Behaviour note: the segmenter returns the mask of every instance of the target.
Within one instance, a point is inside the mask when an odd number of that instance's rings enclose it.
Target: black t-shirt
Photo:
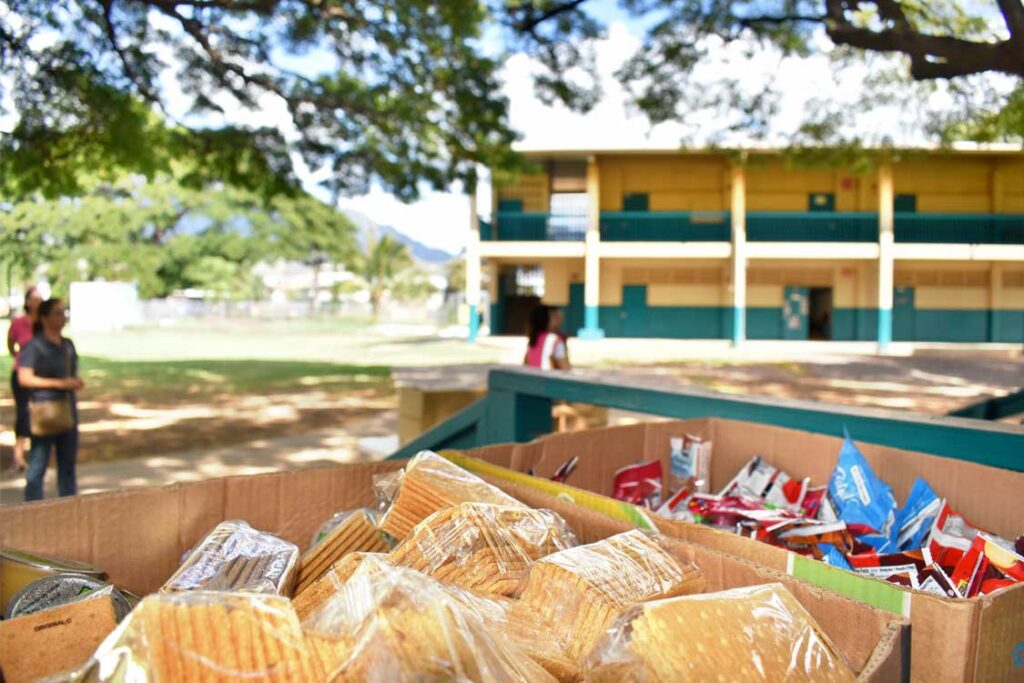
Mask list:
[[[77,376],[77,353],[71,339],[63,338],[61,345],[54,344],[41,333],[36,335],[21,351],[19,362],[20,367],[33,369],[36,376],[43,378],[64,378]],[[42,401],[61,400],[74,392],[52,389],[32,389],[31,394],[31,401]]]

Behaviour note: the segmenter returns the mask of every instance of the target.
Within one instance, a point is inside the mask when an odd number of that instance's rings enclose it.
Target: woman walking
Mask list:
[[[52,449],[56,449],[58,490],[61,497],[77,494],[77,484],[75,471],[78,446],[78,422],[76,392],[84,388],[84,384],[78,377],[78,357],[73,343],[61,334],[66,323],[65,307],[60,299],[52,298],[40,304],[34,338],[22,349],[18,374],[19,383],[31,392],[30,419],[32,433],[25,490],[25,501],[42,500],[44,477]]]
[[[13,319],[9,327],[7,338],[7,350],[15,358],[10,381],[16,409],[15,425],[14,468],[19,471],[26,469],[26,454],[29,444],[30,431],[29,410],[29,391],[21,385],[18,379],[18,371],[21,352],[34,336],[33,328],[38,318],[38,308],[42,301],[42,297],[33,285],[27,289],[24,299],[24,314]]]

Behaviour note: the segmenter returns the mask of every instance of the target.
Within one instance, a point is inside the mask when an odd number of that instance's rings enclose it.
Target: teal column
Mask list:
[[[893,331],[892,309],[883,309],[878,309],[878,330],[877,341],[879,349],[883,350],[891,343]]]
[[[592,306],[588,305],[584,307],[584,327],[578,331],[577,336],[582,339],[591,340],[603,339],[605,336],[604,332],[599,325],[599,310],[597,306]]]
[[[745,308],[740,306],[734,306],[732,310],[733,315],[732,338],[733,345],[737,346],[746,340]]]
[[[477,339],[479,331],[479,319],[478,306],[475,304],[470,304],[469,306],[468,337],[468,341],[473,344]]]

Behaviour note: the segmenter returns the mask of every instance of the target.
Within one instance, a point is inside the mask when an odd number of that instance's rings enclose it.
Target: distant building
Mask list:
[[[876,341],[882,348],[891,341],[1024,342],[1024,153],[1018,148],[992,146],[940,151],[912,150],[896,154],[866,175],[849,169],[791,166],[778,151],[754,150],[741,155],[712,151],[648,151],[530,152],[542,171],[492,189],[491,221],[477,221],[480,239],[471,238],[467,258],[467,302],[479,303],[484,273],[489,274],[490,326],[496,334],[523,334],[528,310],[541,301],[566,308],[566,331],[584,337],[635,337],[753,339],[819,339]]]

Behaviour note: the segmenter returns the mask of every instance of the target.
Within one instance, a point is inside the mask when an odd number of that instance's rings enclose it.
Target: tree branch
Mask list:
[[[1011,40],[993,43],[976,42],[947,36],[938,36],[920,33],[911,28],[897,0],[876,0],[875,4],[894,24],[895,28],[878,31],[855,25],[847,18],[846,11],[859,4],[858,0],[826,0],[826,32],[835,43],[872,51],[897,52],[907,55],[911,61],[911,75],[918,80],[955,77],[993,71],[1024,77],[1024,39],[1017,41]]]
[[[574,10],[587,0],[571,0],[560,5],[556,5],[540,15],[531,19],[525,19],[517,24],[517,28],[521,31],[532,34],[539,25],[563,13]]]
[[[143,79],[138,75],[124,50],[120,47],[117,33],[112,16],[113,10],[113,0],[101,0],[100,3],[103,10],[104,28],[111,47],[117,55],[122,65],[127,79],[132,82],[146,101],[163,109],[160,99]]]
[[[1020,0],[996,0],[1012,37],[1018,40],[1024,41],[1024,3]]]

